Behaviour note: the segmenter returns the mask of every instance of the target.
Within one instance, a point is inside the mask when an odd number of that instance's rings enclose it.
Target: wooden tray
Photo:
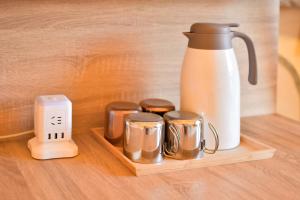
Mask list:
[[[94,136],[100,144],[104,147],[109,151],[118,159],[131,171],[137,176],[167,172],[196,168],[228,164],[248,161],[255,160],[260,160],[270,158],[273,156],[276,150],[273,148],[254,139],[249,137],[250,136],[241,135],[241,141],[240,146],[234,149],[230,150],[223,151],[219,151],[214,154],[205,154],[204,157],[198,160],[177,160],[166,158],[163,163],[157,164],[142,164],[133,162],[123,155],[121,147],[117,147],[108,142],[103,136],[104,134],[103,128],[93,128],[91,130]]]

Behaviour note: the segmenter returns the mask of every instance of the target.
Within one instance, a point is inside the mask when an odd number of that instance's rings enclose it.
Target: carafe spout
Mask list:
[[[194,36],[194,33],[188,32],[183,32],[184,35],[189,39],[193,38],[192,37],[193,34]]]

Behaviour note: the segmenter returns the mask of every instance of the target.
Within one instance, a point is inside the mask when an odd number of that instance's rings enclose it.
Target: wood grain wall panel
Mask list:
[[[180,70],[187,41],[182,32],[187,31],[193,22],[236,22],[241,24],[239,30],[246,33],[253,39],[257,52],[258,62],[259,84],[251,87],[247,82],[248,65],[247,54],[244,43],[238,39],[234,39],[234,46],[236,50],[240,67],[242,93],[242,115],[253,115],[270,113],[274,112],[277,54],[277,35],[279,2],[274,0],[256,1],[221,0],[213,1],[119,1],[86,1],[80,0],[70,1],[5,1],[1,0],[0,6],[0,135],[19,132],[33,128],[33,103],[35,96],[45,94],[54,94],[61,93],[66,95],[73,101],[74,132],[82,132],[103,123],[103,111],[106,104],[114,100],[128,100],[137,102],[144,98],[151,97],[160,97],[169,99],[179,106],[179,84]]]

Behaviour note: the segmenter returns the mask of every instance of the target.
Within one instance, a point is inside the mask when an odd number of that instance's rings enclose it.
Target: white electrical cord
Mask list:
[[[21,133],[12,134],[8,135],[0,136],[0,140],[7,139],[15,137],[17,137],[29,134],[34,132],[34,130],[27,130],[29,131],[19,132]]]

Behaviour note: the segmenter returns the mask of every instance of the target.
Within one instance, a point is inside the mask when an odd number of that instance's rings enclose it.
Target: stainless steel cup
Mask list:
[[[162,149],[164,138],[164,122],[163,118],[158,115],[150,113],[137,113],[133,114],[126,115],[125,124],[125,130],[123,144],[123,151],[126,156],[130,159],[135,162],[144,163],[159,163],[163,161],[163,147]]]
[[[218,134],[216,130],[211,123],[208,123],[210,129],[214,135],[215,141],[215,147],[213,150],[205,148],[204,129],[205,120],[204,115],[200,116],[196,114],[191,112],[176,111],[172,111],[165,114],[164,117],[166,124],[166,142],[164,146],[165,155],[172,158],[177,159],[198,159],[203,157],[203,153],[214,153],[217,151],[219,143]]]
[[[124,119],[125,115],[133,113],[137,113],[140,111],[140,107],[138,104],[130,102],[118,101],[120,102],[113,102],[109,104],[106,106],[105,121],[105,130],[104,135],[107,140],[114,144],[119,142],[122,141],[124,129]]]

